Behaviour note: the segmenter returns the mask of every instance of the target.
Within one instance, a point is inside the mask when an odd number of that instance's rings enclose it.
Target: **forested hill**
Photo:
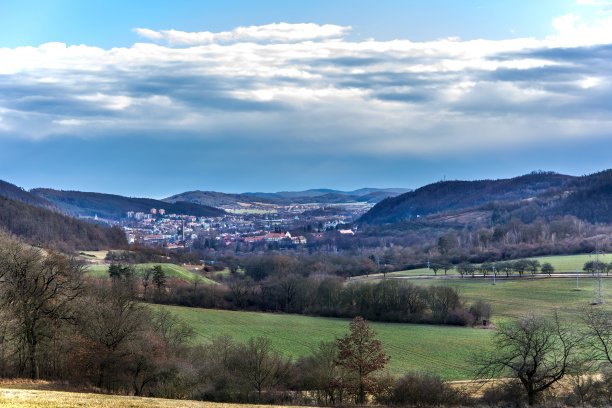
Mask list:
[[[51,210],[27,204],[23,202],[0,196],[0,228],[20,237],[32,244],[47,247],[53,247],[63,250],[77,250],[117,249],[127,247],[126,236],[120,228],[110,228],[75,219]]]
[[[188,202],[196,204],[217,207],[234,205],[237,203],[266,203],[270,204],[274,202],[267,199],[256,197],[247,196],[240,194],[231,194],[212,191],[203,191],[198,190],[194,191],[189,191],[171,196],[162,200],[169,203],[184,202]]]
[[[558,215],[570,214],[593,223],[612,223],[612,170],[608,170],[579,178],[570,185],[572,192],[561,200],[559,204],[550,211]]]
[[[577,177],[547,172],[536,172],[522,176],[509,179],[466,181],[447,181],[434,183],[395,197],[383,200],[361,217],[360,222],[375,224],[392,223],[442,212],[475,207],[493,202],[510,202],[537,197],[545,194],[560,193],[570,187],[577,188],[579,184],[575,184]]]
[[[56,209],[52,203],[45,199],[41,197],[35,195],[15,185],[2,180],[0,180],[0,196],[25,203],[31,205],[51,209]]]
[[[165,209],[167,213],[186,214],[197,216],[220,216],[224,214],[224,210],[208,206],[186,202],[176,202],[172,203],[146,198],[133,198],[116,195],[90,192],[64,191],[49,189],[35,189],[31,191],[35,195],[51,202],[64,213],[76,216],[96,216],[108,219],[123,219],[128,211],[143,212],[149,212],[152,208]]]

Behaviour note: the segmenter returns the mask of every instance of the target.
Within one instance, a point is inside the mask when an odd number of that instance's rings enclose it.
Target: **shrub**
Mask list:
[[[424,407],[430,406],[449,405],[461,403],[464,398],[459,392],[451,387],[437,376],[432,374],[424,373],[409,373],[397,381],[387,403],[394,405]]]

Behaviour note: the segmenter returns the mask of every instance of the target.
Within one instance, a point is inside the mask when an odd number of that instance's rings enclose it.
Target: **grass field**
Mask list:
[[[575,273],[577,269],[581,272],[583,267],[586,262],[594,260],[594,256],[589,254],[580,254],[576,255],[569,255],[551,256],[528,258],[538,260],[541,264],[548,261],[555,269],[555,273]],[[427,268],[420,268],[418,269],[406,270],[388,273],[386,277],[417,276],[425,275],[428,276],[434,276],[434,271]],[[600,256],[600,261],[608,263],[612,262],[612,254],[604,254]],[[453,269],[448,271],[448,274],[456,275],[458,273]],[[444,275],[444,271],[438,270],[437,276]]]
[[[295,358],[310,354],[316,349],[321,341],[331,341],[347,332],[349,320],[344,319],[313,317],[294,315],[198,309],[172,306],[156,306],[168,308],[196,330],[198,342],[204,342],[223,334],[229,334],[236,340],[245,341],[252,337],[262,336],[270,338],[277,349],[285,355]],[[435,372],[446,379],[469,379],[471,374],[469,360],[472,353],[488,348],[491,330],[439,326],[384,323],[371,323],[391,358],[389,365],[390,372],[395,375],[401,375],[405,372],[415,370]]]
[[[205,284],[218,284],[209,278],[208,278],[195,273],[178,265],[165,263],[160,264],[156,263],[144,263],[134,265],[136,269],[137,274],[141,274],[146,268],[151,268],[156,265],[161,265],[163,270],[167,277],[179,279],[188,282],[193,282],[197,279],[200,279],[200,283]],[[108,271],[108,265],[102,264],[97,265],[88,265],[87,269],[86,276],[94,278],[109,278]]]
[[[81,251],[80,250],[79,255],[85,259],[88,259],[98,261],[103,261],[107,255],[109,251],[105,250],[101,250],[99,251]]]
[[[589,307],[594,298],[595,278],[580,278],[579,283],[580,290],[576,290],[576,280],[572,278],[547,278],[549,277],[515,279],[511,280],[497,280],[496,285],[492,285],[492,281],[488,279],[466,277],[462,279],[444,280],[411,280],[414,284],[425,285],[447,285],[457,289],[464,300],[470,303],[478,299],[482,299],[493,305],[493,321],[498,322],[507,321],[528,313],[552,314],[554,310],[559,310],[560,314],[573,321],[577,321],[582,308]],[[604,298],[610,299],[612,295],[612,279],[603,279],[603,292]],[[606,305],[597,307],[610,307]]]
[[[175,408],[240,408],[249,406],[259,407],[255,405],[202,402],[194,401],[136,397],[74,392],[55,391],[31,389],[5,388],[10,386],[0,385],[0,406],[4,408],[74,408],[93,407],[116,408],[160,408],[164,407]]]

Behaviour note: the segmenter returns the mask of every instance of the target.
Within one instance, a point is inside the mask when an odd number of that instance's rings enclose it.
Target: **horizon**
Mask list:
[[[424,184],[411,187],[395,186],[382,187],[370,186],[363,186],[349,189],[345,189],[330,187],[318,187],[296,190],[287,190],[265,191],[261,190],[245,191],[203,190],[204,189],[188,189],[181,191],[159,196],[137,195],[126,195],[111,191],[83,190],[63,189],[52,186],[39,186],[28,188],[14,183],[9,180],[1,179],[0,180],[24,189],[29,192],[38,189],[46,189],[64,191],[71,191],[87,193],[96,193],[123,196],[130,198],[148,198],[158,200],[163,200],[181,194],[195,192],[247,195],[252,194],[272,194],[304,192],[323,190],[329,190],[330,192],[349,193],[364,189],[387,190],[407,190],[405,193],[417,190],[428,185],[443,182],[466,181],[468,182],[506,180],[537,174],[551,173],[564,176],[575,177],[582,177],[611,170],[612,168],[604,168],[590,173],[576,174],[561,173],[553,171],[538,169],[508,177],[488,178],[458,179],[453,179],[445,178],[437,180]]]
[[[444,179],[465,180],[511,178],[539,168],[570,175],[590,174],[609,167],[608,151],[612,150],[612,121],[609,117],[612,80],[607,64],[612,47],[612,2],[590,0],[528,1],[485,3],[475,0],[459,4],[446,0],[426,4],[388,0],[377,3],[340,1],[297,4],[272,1],[259,4],[247,1],[191,3],[187,1],[83,2],[72,0],[45,0],[33,7],[23,2],[3,2],[0,23],[0,178],[28,190],[41,187],[145,197],[166,197],[186,191],[255,192],[299,191],[322,188],[350,191],[374,184],[375,188],[416,188]]]

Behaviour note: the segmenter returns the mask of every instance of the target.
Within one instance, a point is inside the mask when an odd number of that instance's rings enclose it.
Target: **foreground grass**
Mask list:
[[[161,265],[166,277],[173,278],[189,282],[195,282],[197,279],[200,284],[217,284],[216,282],[206,277],[191,271],[178,265],[167,263],[144,263],[140,264],[135,264],[136,274],[141,275],[145,269],[151,268],[156,265]],[[104,279],[109,278],[108,269],[109,265],[103,264],[97,265],[88,265],[87,269],[86,276],[93,278]]]
[[[288,357],[297,358],[311,354],[315,351],[321,341],[332,341],[348,332],[348,319],[327,318],[282,314],[213,310],[170,306],[155,306],[167,308],[179,316],[197,332],[197,342],[204,343],[215,337],[226,334],[238,341],[246,341],[250,338],[261,336],[270,338],[276,349]],[[454,380],[471,378],[470,358],[475,352],[489,348],[491,330],[441,326],[388,323],[372,323],[386,351],[390,356],[389,371],[394,375],[402,375],[409,371],[421,371],[434,372],[445,379]]]
[[[92,407],[115,408],[155,408],[159,407],[211,408],[237,408],[243,407],[247,405],[224,403],[198,402],[194,401],[136,397],[86,393],[28,389],[0,388],[0,406],[6,408],[73,408]],[[258,405],[248,405],[254,407]]]

